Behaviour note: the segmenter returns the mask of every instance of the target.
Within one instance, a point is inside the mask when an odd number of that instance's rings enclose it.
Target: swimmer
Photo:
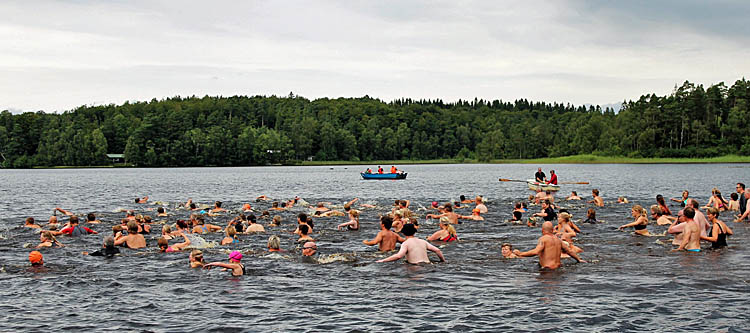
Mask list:
[[[359,230],[359,212],[356,210],[350,210],[349,213],[350,220],[347,222],[340,224],[337,226],[337,230],[341,230],[345,226],[348,230],[355,231]]]
[[[541,217],[546,221],[552,221],[557,218],[557,214],[554,210],[551,205],[551,201],[546,200],[542,202],[542,208],[540,212],[532,214],[532,217]]]
[[[157,217],[166,217],[170,216],[166,213],[166,211],[164,207],[158,207],[157,210]]]
[[[140,198],[136,197],[134,200],[135,203],[138,204],[146,204],[150,197],[146,196],[142,198]]]
[[[249,203],[244,203],[242,207],[242,211],[247,213],[248,212],[253,212],[253,208],[252,207]]]
[[[54,235],[51,231],[43,231],[40,235],[40,244],[37,245],[36,248],[53,247],[51,246],[56,245],[59,247],[63,247],[64,245],[58,241],[57,240]]]
[[[95,214],[93,213],[88,213],[86,218],[86,222],[90,224],[100,224],[101,222],[101,221],[97,219]]]
[[[245,231],[245,233],[261,233],[265,232],[265,231],[264,227],[260,224],[256,223],[254,216],[250,215],[254,218],[249,218],[248,221],[248,225]]]
[[[226,209],[222,208],[222,202],[220,201],[215,201],[214,207],[209,211],[214,214],[222,212],[226,212]]]
[[[446,217],[440,217],[439,227],[440,229],[431,235],[426,238],[427,241],[437,241],[450,242],[458,240],[455,228],[451,225],[449,219]]]
[[[566,198],[567,201],[574,200],[581,200],[583,199],[579,196],[578,195],[576,191],[572,191],[570,195]]]
[[[587,203],[592,203],[597,206],[600,207],[604,207],[604,202],[602,198],[598,195],[600,194],[598,189],[594,189],[592,190],[593,200],[587,201]]]
[[[467,199],[466,196],[462,195],[460,195],[459,198],[460,202],[466,204],[472,203],[475,201],[473,200]]]
[[[512,245],[508,243],[504,243],[501,247],[501,253],[504,258],[508,259],[519,258],[514,252],[513,254],[513,249]]]
[[[82,252],[83,255],[96,256],[104,256],[108,258],[111,258],[120,253],[120,251],[114,244],[114,237],[108,236],[103,240],[102,248],[90,253],[88,252]]]
[[[115,236],[115,245],[127,247],[131,249],[138,249],[146,247],[146,243],[145,239],[143,235],[138,233],[138,225],[136,221],[131,221],[127,223],[127,228],[128,234],[123,236],[121,232]]]
[[[223,229],[219,226],[205,223],[205,220],[203,216],[197,215],[199,216],[193,216],[191,220],[195,225],[191,232],[200,234],[220,231]]]
[[[628,204],[629,202],[627,198],[622,196],[619,196],[617,202],[618,203],[624,204]]]
[[[205,264],[203,256],[203,252],[200,250],[196,249],[192,251],[191,252],[189,256],[189,263],[191,268],[202,268]]]
[[[587,211],[587,216],[586,220],[584,220],[585,223],[589,223],[594,224],[599,223],[596,218],[596,212],[593,208],[589,208]]]
[[[35,225],[35,220],[33,217],[29,217],[25,219],[24,227],[30,228],[39,229],[42,227],[36,224]]]
[[[245,274],[245,268],[243,264],[241,264],[241,260],[243,256],[239,251],[232,251],[229,255],[229,263],[219,262],[214,262],[203,265],[203,269],[210,269],[214,267],[222,267],[224,271],[229,270],[231,271],[233,276],[241,276]]]
[[[570,219],[571,215],[566,212],[561,212],[558,216],[558,224],[553,228],[553,232],[563,241],[572,242],[572,238],[576,236],[576,232],[571,225]],[[577,231],[580,232],[580,230]]]
[[[458,218],[461,219],[468,219],[478,221],[482,221],[485,219],[480,215],[480,211],[478,208],[474,208],[471,215],[467,216],[458,215]]]
[[[279,202],[274,202],[273,201],[272,206],[269,210],[283,210],[286,208],[279,206]]]
[[[694,219],[695,215],[695,211],[693,207],[687,206],[683,211],[683,215],[685,219],[683,230],[682,241],[679,247],[672,251],[679,251],[684,250],[692,252],[701,252],[700,243],[701,229],[698,223]]]
[[[343,212],[336,210],[330,210],[328,211],[327,211],[320,213],[317,211],[315,212],[315,216],[320,217],[342,216],[343,216],[347,215]]]
[[[99,233],[87,227],[79,225],[79,220],[77,216],[71,216],[69,220],[69,226],[56,233],[59,234],[64,234],[72,237],[91,234],[97,234]]]
[[[55,216],[51,216],[48,221],[47,227],[55,227],[59,226],[58,218]]]
[[[164,252],[168,253],[173,252],[178,252],[183,250],[188,247],[191,243],[190,239],[183,233],[178,233],[178,235],[182,236],[185,241],[181,243],[174,244],[170,246],[167,240],[163,238],[159,238],[157,242],[160,252]]]
[[[427,254],[427,250],[431,251],[437,254],[437,255],[441,261],[445,261],[443,254],[438,248],[426,241],[415,237],[416,229],[413,224],[405,224],[402,230],[406,238],[406,239],[401,246],[399,252],[387,258],[381,259],[377,261],[379,263],[399,260],[405,256],[408,263],[414,264],[427,263],[431,263]]]
[[[263,195],[256,197],[256,202],[263,201],[268,201],[272,200],[272,199],[264,195]]]
[[[648,224],[648,220],[645,209],[639,205],[634,205],[631,210],[631,215],[635,218],[634,222],[622,225],[617,229],[621,230],[625,228],[632,227],[635,229],[635,233],[639,235],[646,236],[652,236],[646,228]]]
[[[300,233],[300,237],[298,238],[297,242],[311,241],[315,240],[313,238],[309,236],[310,230],[309,226],[306,224],[302,224],[298,226],[298,228]]]
[[[546,196],[546,192],[542,191],[541,188],[537,188],[536,190],[536,194],[532,197],[530,195],[530,201],[533,199],[534,204],[539,204],[545,200]]]
[[[432,218],[439,219],[443,217],[447,217],[450,223],[453,224],[458,224],[459,215],[453,212],[453,210],[452,206],[446,206],[444,209],[445,213],[438,215],[434,214],[430,214],[426,215],[426,218]]]
[[[173,239],[171,227],[168,225],[164,225],[162,228],[162,238],[169,240]]]
[[[659,205],[653,205],[650,207],[652,218],[652,219],[656,220],[657,225],[670,225],[672,222],[668,217],[664,215]]]
[[[730,200],[728,204],[728,210],[733,211],[739,211],[739,197],[737,193],[734,192],[730,194]]]
[[[659,193],[656,197],[656,201],[660,208],[662,212],[662,214],[666,216],[671,217],[672,213],[666,203],[664,197],[660,194]],[[675,218],[670,218],[670,220],[673,220],[677,218]]]
[[[314,227],[312,223],[312,219],[309,217],[304,213],[300,213],[297,217],[298,225],[296,229],[295,229],[293,233],[298,235],[302,235],[299,229],[299,226],[303,224],[307,225],[310,230],[310,232],[313,232]]]
[[[712,249],[718,249],[727,246],[726,237],[733,235],[733,231],[722,221],[718,219],[720,213],[718,209],[712,207],[708,209],[707,214],[708,219],[712,224],[712,228],[710,236],[700,236],[701,240],[708,241],[712,243]]]
[[[486,214],[488,211],[487,207],[485,206],[483,197],[479,196],[476,196],[475,201],[476,204],[475,209],[479,209],[481,214]]]
[[[280,252],[284,251],[280,248],[280,240],[279,236],[275,235],[271,235],[268,240],[267,247],[268,248],[268,252]]]
[[[402,243],[406,240],[396,233],[391,230],[392,225],[393,221],[391,217],[387,216],[382,216],[380,219],[380,223],[381,229],[373,240],[363,240],[363,244],[370,246],[378,244],[379,248],[379,251],[390,251],[394,250],[397,242]]]
[[[28,258],[30,263],[33,268],[40,268],[44,266],[44,262],[42,253],[38,251],[31,251]]]
[[[554,270],[561,266],[561,254],[566,253],[579,262],[586,263],[578,255],[558,238],[553,235],[553,226],[551,222],[548,221],[543,223],[542,228],[542,235],[539,239],[536,248],[529,251],[523,252],[516,249],[512,252],[520,257],[539,256],[539,263],[540,267]]]
[[[311,257],[317,254],[317,244],[312,241],[308,241],[303,244],[302,251],[302,253],[304,257]]]
[[[282,217],[279,215],[273,216],[271,224],[269,224],[269,227],[276,227],[280,226],[282,221]]]
[[[682,193],[682,197],[680,198],[671,198],[670,200],[675,202],[679,202],[681,206],[681,207],[685,207],[687,204],[689,197],[689,191],[685,190]]]
[[[226,228],[225,229],[225,236],[220,243],[220,245],[225,245],[235,243],[239,243],[239,240],[236,235],[237,233],[236,228],[228,227]]]

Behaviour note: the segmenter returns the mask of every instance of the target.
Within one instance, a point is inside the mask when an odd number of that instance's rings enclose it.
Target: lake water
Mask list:
[[[750,261],[747,224],[728,223],[735,231],[726,250],[696,253],[670,253],[669,237],[643,237],[616,230],[619,225],[631,222],[630,209],[634,203],[649,207],[657,194],[676,198],[685,188],[704,205],[713,187],[719,188],[727,199],[737,181],[750,184],[750,170],[746,164],[686,165],[541,165],[545,172],[554,167],[562,181],[588,181],[590,185],[563,185],[560,197],[574,190],[590,200],[592,188],[599,188],[607,206],[596,210],[602,225],[582,224],[577,243],[587,264],[565,258],[562,268],[553,273],[540,272],[536,258],[504,260],[499,247],[505,241],[524,251],[535,247],[540,229],[507,224],[513,204],[532,194],[523,183],[499,182],[498,178],[524,179],[533,177],[537,165],[411,165],[402,167],[410,174],[404,181],[363,181],[358,174],[364,166],[142,169],[0,170],[0,266],[2,331],[115,330],[138,331],[474,331],[647,331],[656,330],[743,331],[747,329]],[[144,251],[124,250],[124,254],[110,260],[80,255],[82,251],[95,251],[123,216],[120,209],[135,209],[144,214],[152,214],[158,200],[168,209],[170,223],[189,214],[174,207],[189,198],[207,205],[218,199],[234,211],[247,201],[262,210],[270,207],[270,202],[253,202],[261,194],[284,201],[298,195],[309,202],[330,201],[339,206],[355,197],[378,208],[362,210],[361,231],[336,231],[335,225],[346,220],[342,217],[314,219],[320,256],[331,263],[315,264],[302,262],[292,233],[295,215],[308,209],[297,207],[279,214],[285,221],[281,228],[266,228],[266,235],[240,235],[240,244],[205,249],[206,261],[226,261],[228,250],[244,251],[247,276],[233,277],[217,269],[206,271],[188,269],[187,253],[158,254],[155,249],[159,225],[146,238],[150,248]],[[417,209],[435,201],[456,200],[460,194],[486,196],[489,211],[484,222],[466,222],[456,227],[461,241],[440,245],[448,262],[422,266],[394,263],[377,264],[373,261],[386,256],[360,242],[374,237],[378,230],[378,215],[388,212],[394,199],[409,199],[423,226],[417,236],[424,237],[437,230],[437,224],[424,218],[426,211]],[[20,226],[29,215],[44,224],[57,206],[82,214],[93,212],[105,222],[91,227],[101,234],[77,239],[59,237],[66,247],[43,249],[47,272],[29,272],[27,254],[38,242],[38,233]],[[270,234],[279,234],[288,255],[276,258],[263,252]],[[561,206],[572,211],[575,222],[583,217],[588,204],[562,202]],[[232,215],[209,218],[209,223],[225,225]],[[132,198],[149,195],[151,204],[135,205]],[[667,229],[652,223],[647,229],[659,235]],[[222,233],[203,236],[208,241],[220,241]],[[626,196],[632,204],[616,204],[617,196]]]

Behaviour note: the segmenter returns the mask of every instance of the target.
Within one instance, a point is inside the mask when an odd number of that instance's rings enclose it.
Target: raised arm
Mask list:
[[[171,246],[174,250],[183,250],[188,247],[191,243],[190,239],[183,233],[180,233],[180,234],[185,240],[185,242],[175,244]]]
[[[677,221],[676,219],[668,229],[668,233],[672,234],[676,234],[680,233],[684,231],[685,225],[688,223],[677,223]]]

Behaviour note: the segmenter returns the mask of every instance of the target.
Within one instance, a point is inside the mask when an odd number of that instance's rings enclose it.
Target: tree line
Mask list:
[[[93,166],[110,164],[107,153],[123,154],[127,164],[150,167],[208,166],[234,166],[294,163],[305,159],[356,161],[384,160],[465,159],[482,161],[564,156],[580,154],[638,157],[710,157],[729,154],[750,155],[750,82],[742,78],[729,87],[721,83],[706,88],[686,81],[667,96],[643,95],[638,100],[623,102],[621,111],[556,103],[532,102],[522,98],[513,102],[476,99],[446,103],[441,100],[414,100],[406,98],[387,102],[368,97],[309,100],[292,94],[288,96],[178,97],[117,105],[83,106],[61,113],[30,112],[19,114],[0,112],[0,162],[4,167],[25,168],[36,166]]]

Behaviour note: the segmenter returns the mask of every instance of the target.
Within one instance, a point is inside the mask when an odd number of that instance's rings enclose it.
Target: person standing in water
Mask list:
[[[445,261],[443,254],[439,249],[425,240],[419,239],[413,236],[416,232],[416,227],[412,224],[406,224],[402,229],[403,234],[406,236],[406,240],[402,245],[399,252],[389,257],[376,261],[379,263],[395,261],[404,257],[405,256],[408,263],[414,264],[427,263],[431,263],[427,254],[427,250],[431,251],[437,254],[441,261]]]
[[[679,247],[672,251],[677,251],[684,250],[692,252],[701,252],[700,244],[701,234],[701,229],[698,223],[694,220],[695,214],[695,210],[691,207],[686,207],[683,211],[683,215],[685,219],[684,226],[682,233],[682,240]]]
[[[548,221],[543,223],[542,228],[542,235],[539,239],[536,248],[529,251],[523,252],[516,249],[513,253],[520,257],[539,256],[539,265],[543,268],[554,270],[561,266],[561,262],[560,257],[563,252],[567,254],[579,262],[586,263],[578,255],[553,234],[553,226],[551,222]]]
[[[363,244],[370,246],[378,244],[379,248],[379,251],[390,251],[394,250],[397,242],[402,243],[406,240],[396,233],[391,230],[392,224],[393,221],[391,217],[386,215],[381,217],[380,221],[381,229],[373,240],[363,240]]]
[[[706,215],[713,226],[709,236],[700,236],[701,240],[708,241],[712,243],[712,248],[717,249],[722,248],[727,246],[726,237],[733,235],[733,231],[722,221],[718,219],[719,215],[719,210],[715,208],[709,208]]]

